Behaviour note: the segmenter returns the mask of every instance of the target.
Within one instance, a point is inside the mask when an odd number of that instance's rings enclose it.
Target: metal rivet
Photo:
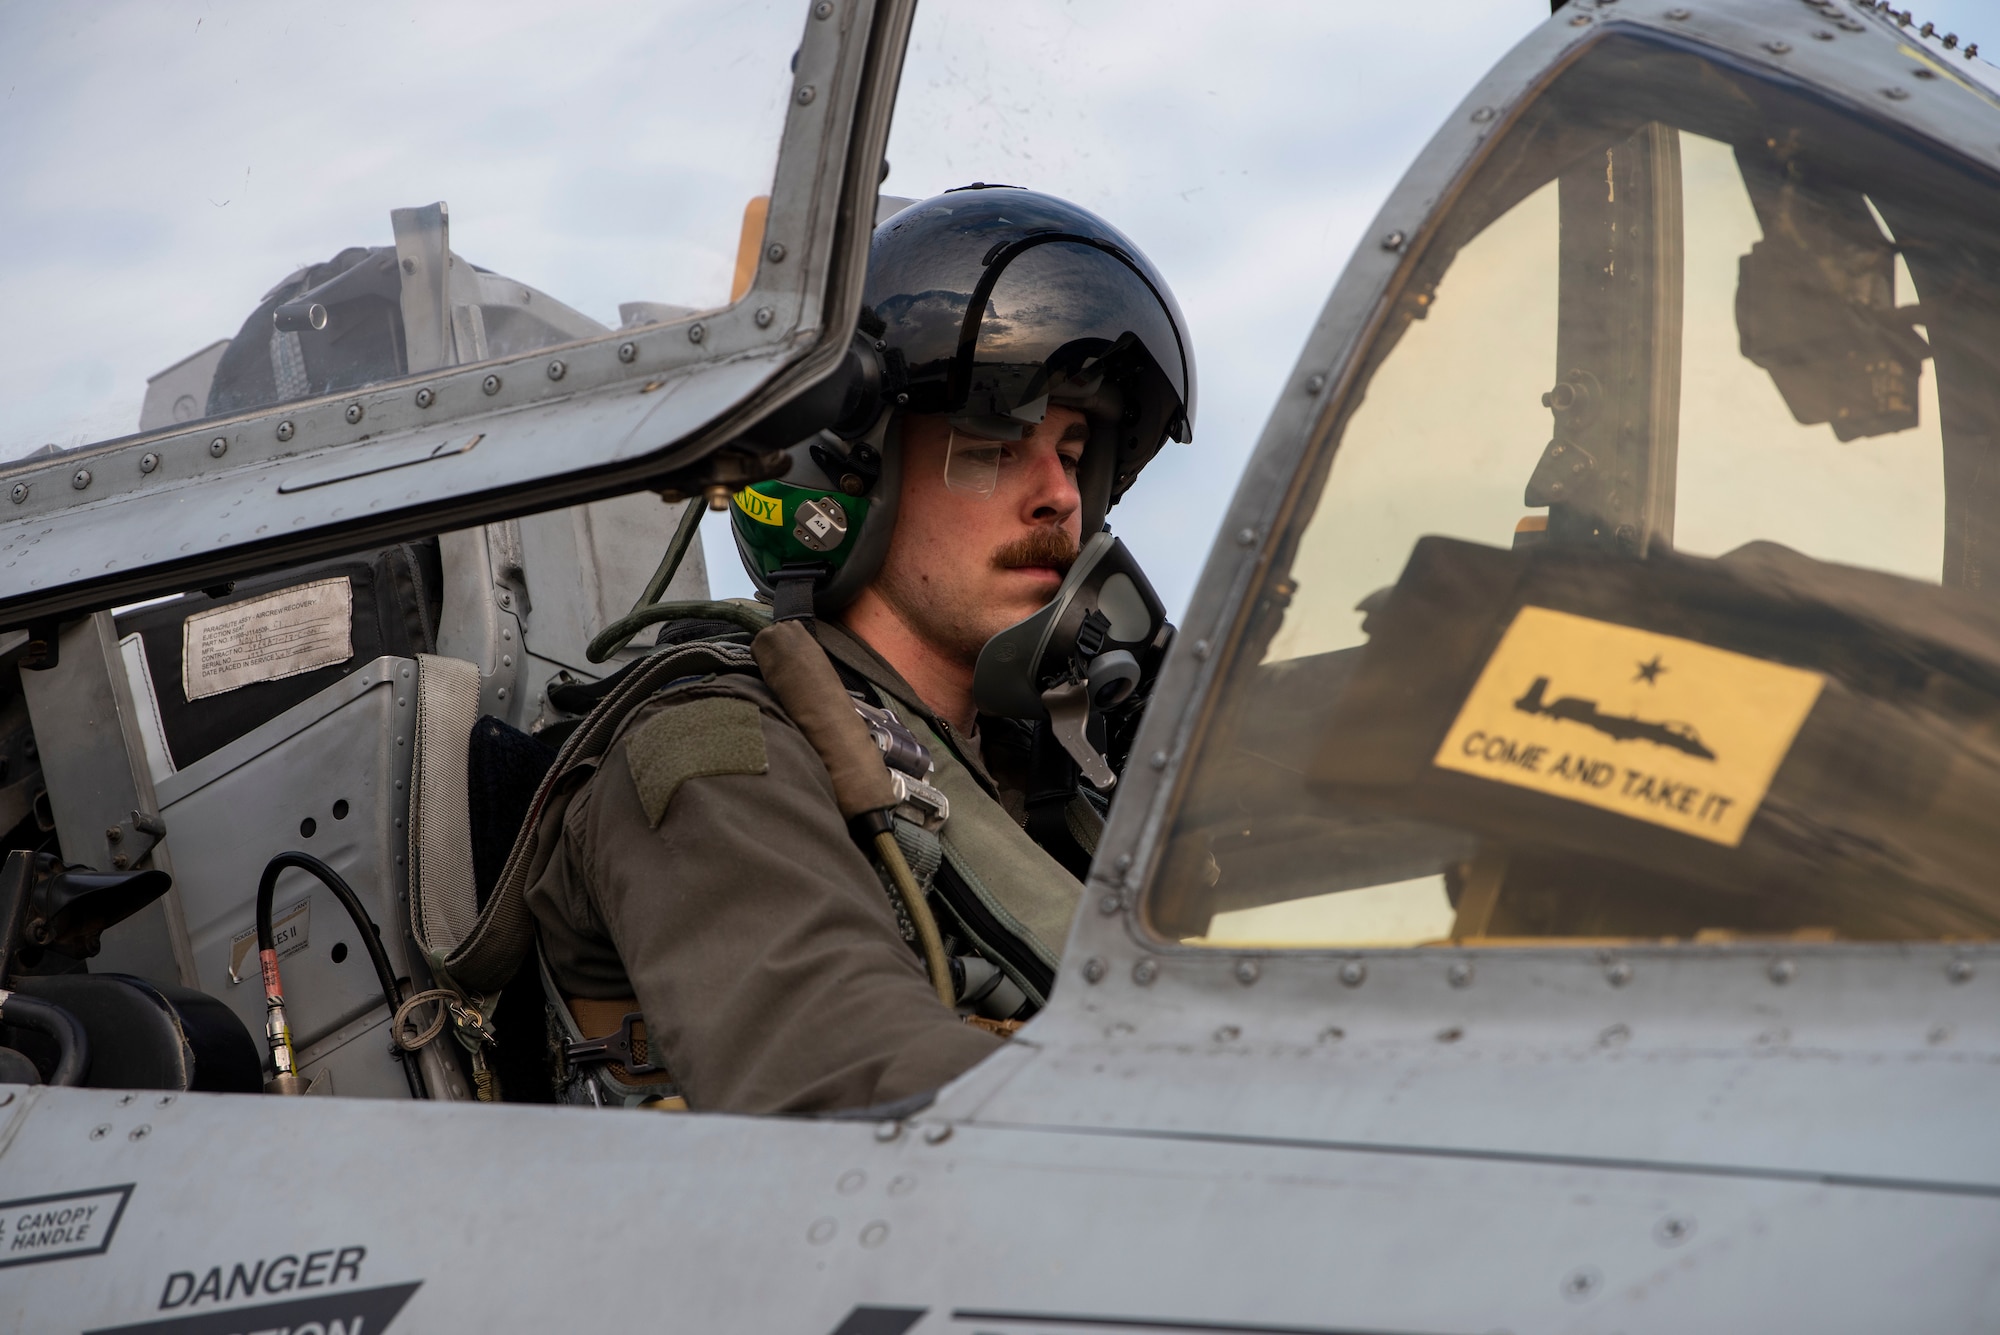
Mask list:
[[[1954,959],[1946,967],[1946,977],[1950,983],[1959,984],[1969,981],[1974,975],[1975,969],[1971,961],[1964,959]]]
[[[1451,1026],[1439,1031],[1435,1037],[1438,1042],[1446,1044],[1454,1044],[1464,1036],[1464,1029],[1459,1026]]]
[[[28,496],[30,491],[29,485],[25,483],[17,483],[12,486],[10,493],[12,502],[18,505],[24,503]]]
[[[811,85],[807,85],[800,88],[795,96],[799,105],[803,106],[811,104],[816,96],[816,89]]]
[[[831,16],[834,11],[834,6],[830,0],[822,0],[814,6],[813,12],[814,19],[823,20]]]
[[[548,379],[552,381],[561,381],[567,373],[567,363],[561,359],[554,359],[548,365],[546,372]]]
[[[149,1125],[143,1124],[134,1128],[128,1135],[128,1139],[135,1142],[142,1140],[150,1134],[151,1129]]]
[[[924,1143],[935,1145],[941,1144],[950,1139],[953,1133],[953,1127],[948,1124],[936,1124],[926,1128],[923,1134]]]
[[[435,401],[435,390],[427,386],[416,391],[414,401],[419,409],[428,409]]]
[[[1824,41],[1831,41],[1835,39],[1835,34],[1825,29],[1814,29],[1811,35],[1815,40]]]
[[[782,243],[774,242],[766,248],[766,258],[773,263],[782,262],[786,256],[787,250]]]
[[[1166,752],[1162,750],[1156,750],[1149,758],[1149,766],[1156,771],[1164,770],[1168,762],[1168,757]]]
[[[1159,970],[1157,962],[1150,958],[1142,958],[1134,966],[1132,972],[1132,978],[1135,984],[1142,986],[1150,985],[1157,978]]]
[[[1325,374],[1316,373],[1308,377],[1305,383],[1305,389],[1309,394],[1316,395],[1324,389],[1326,382]]]
[[[754,314],[754,321],[759,328],[766,328],[770,326],[776,316],[773,308],[769,306],[758,307]]]
[[[619,361],[629,364],[635,361],[638,351],[635,342],[623,342],[619,347],[617,353]]]
[[[1672,21],[1684,21],[1692,17],[1692,12],[1685,8],[1674,8],[1666,11],[1665,17]]]
[[[1571,27],[1579,27],[1588,25],[1591,21],[1590,16],[1579,13],[1573,17],[1569,22]]]
[[[1254,984],[1259,978],[1261,970],[1259,963],[1251,959],[1242,959],[1237,962],[1233,969],[1234,976],[1238,982],[1246,986]]]
[[[706,331],[704,325],[699,321],[688,326],[687,337],[691,343],[699,344],[704,340]]]
[[[1406,243],[1407,238],[1404,232],[1400,230],[1393,230],[1382,237],[1380,242],[1382,249],[1389,251],[1400,251]]]
[[[851,1170],[838,1179],[835,1189],[842,1194],[852,1194],[860,1190],[866,1184],[866,1174],[860,1170]]]
[[[175,1101],[173,1095],[163,1095],[156,1100],[156,1107],[161,1108],[165,1108],[171,1105]]]
[[[1470,961],[1454,961],[1447,969],[1447,978],[1450,985],[1455,988],[1463,988],[1470,985],[1474,977],[1474,968]]]
[[[121,1096],[118,1102],[120,1106],[125,1106],[135,1101],[137,1094],[129,1092]]]
[[[1093,985],[1099,983],[1105,976],[1107,967],[1105,961],[1100,957],[1091,957],[1082,965],[1082,976],[1086,982]]]
[[[289,441],[294,437],[296,428],[293,422],[289,419],[278,422],[275,433],[276,437],[281,442]],[[213,442],[211,442],[210,450],[212,455],[216,453]]]
[[[92,1129],[89,1134],[89,1139],[94,1141],[103,1139],[112,1129],[110,1124],[100,1124]]]
[[[1339,973],[1340,982],[1347,987],[1359,987],[1366,981],[1368,970],[1363,961],[1351,960],[1342,964]]]
[[[1496,113],[1492,107],[1480,107],[1471,114],[1471,121],[1483,124],[1492,121]]]
[[[895,1141],[902,1135],[903,1125],[900,1121],[887,1120],[878,1123],[874,1130],[874,1138],[879,1142],[886,1143]]]
[[[1133,855],[1127,852],[1118,855],[1113,863],[1115,870],[1122,873],[1128,870],[1133,864]]]
[[[1789,959],[1781,958],[1772,961],[1767,970],[1767,974],[1772,984],[1781,985],[1789,983],[1796,975],[1796,965]]]
[[[1122,909],[1122,899],[1117,893],[1107,893],[1101,897],[1099,904],[1099,912],[1105,916],[1114,916]]]
[[[1254,528],[1246,527],[1239,530],[1235,536],[1239,546],[1248,547],[1255,545],[1257,535]]]
[[[1788,43],[1778,39],[1765,43],[1765,48],[1773,54],[1780,55],[1789,53],[1792,48]]]
[[[490,396],[498,393],[502,385],[501,377],[496,374],[488,374],[481,382],[483,392]]]
[[[72,486],[79,490],[87,489],[92,482],[92,472],[88,469],[77,469],[72,477]]]
[[[1239,1026],[1233,1025],[1225,1025],[1218,1028],[1215,1032],[1214,1037],[1217,1042],[1226,1043],[1236,1041],[1241,1035],[1241,1030]]]
[[[1661,1219],[1654,1228],[1653,1235],[1657,1242],[1665,1246],[1675,1246],[1687,1240],[1694,1232],[1694,1221],[1689,1217],[1670,1215]]]
[[[1910,95],[1906,89],[1892,86],[1882,89],[1882,95],[1891,100],[1901,101],[1907,99]]]
[[[886,1222],[877,1220],[870,1223],[863,1228],[858,1239],[862,1247],[871,1249],[880,1246],[886,1239],[890,1230]]]
[[[1604,971],[1607,982],[1614,987],[1623,987],[1631,981],[1633,972],[1632,967],[1628,962],[1620,960],[1609,964]]]
[[[1192,646],[1193,656],[1199,661],[1206,661],[1211,651],[1211,647],[1209,641],[1205,639],[1197,639]]]
[[[1594,1295],[1602,1284],[1601,1274],[1593,1267],[1586,1266],[1573,1271],[1564,1278],[1561,1284],[1561,1291],[1564,1297],[1571,1301],[1584,1301]]]
[[[414,274],[416,267],[415,259],[406,257],[401,260],[401,269],[406,274]]]
[[[207,447],[207,451],[212,458],[221,458],[228,450],[228,441],[226,437],[219,436],[211,439]],[[289,439],[289,423],[281,425],[279,435],[280,439]]]
[[[359,423],[363,418],[365,409],[362,404],[357,402],[348,404],[344,411],[345,420],[351,425]]]
[[[823,1244],[831,1239],[837,1231],[837,1223],[830,1218],[823,1217],[816,1220],[809,1226],[807,1237],[809,1242],[815,1244]]]
[[[1598,1037],[1599,1046],[1610,1048],[1620,1047],[1630,1040],[1630,1028],[1623,1024],[1615,1024],[1603,1030]]]
[[[142,455],[139,466],[142,473],[149,474],[157,469],[160,459],[157,453],[149,452]]]

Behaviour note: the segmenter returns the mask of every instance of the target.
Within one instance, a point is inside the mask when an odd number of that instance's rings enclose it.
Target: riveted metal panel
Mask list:
[[[0,618],[10,621],[183,589],[219,572],[234,574],[653,484],[700,486],[706,477],[696,466],[747,425],[831,371],[846,341],[823,333],[851,329],[856,316],[881,159],[912,0],[823,0],[800,8],[801,40],[768,217],[765,250],[750,291],[727,308],[324,398],[105,443],[86,451],[23,461],[0,471],[0,490],[15,500],[0,521]],[[88,488],[72,485],[81,464],[89,468]]]

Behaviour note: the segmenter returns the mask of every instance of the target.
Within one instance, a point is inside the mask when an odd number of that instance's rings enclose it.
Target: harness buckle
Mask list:
[[[643,1022],[643,1013],[635,1011],[625,1014],[617,1031],[609,1036],[566,1042],[561,1052],[565,1062],[579,1066],[612,1063],[622,1066],[628,1075],[636,1076],[663,1073],[665,1068],[651,1062],[649,1057],[643,1061],[635,1058],[634,1026]]]

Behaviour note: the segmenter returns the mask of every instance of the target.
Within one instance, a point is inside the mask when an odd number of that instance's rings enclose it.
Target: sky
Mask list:
[[[147,377],[236,329],[266,291],[293,269],[353,245],[389,244],[389,209],[448,201],[454,249],[612,325],[624,300],[710,306],[725,298],[743,202],[768,188],[804,0],[571,0],[560,7],[509,0],[249,4],[241,0],[0,0],[0,237],[0,457],[133,431]],[[1401,8],[1279,0],[1249,6],[1175,0],[921,0],[891,138],[886,193],[917,198],[977,179],[1030,186],[1078,201],[1126,231],[1166,275],[1188,319],[1201,387],[1194,443],[1169,444],[1111,518],[1176,615],[1184,607],[1237,479],[1313,321],[1384,197],[1469,87],[1547,14],[1543,0],[1437,0]],[[2000,49],[2000,19],[1987,0],[1939,0],[1917,15]],[[711,519],[703,533],[715,593],[748,592],[723,525]]]

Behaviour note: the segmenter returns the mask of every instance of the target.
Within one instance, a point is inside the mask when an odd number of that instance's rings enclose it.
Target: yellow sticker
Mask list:
[[[746,488],[735,493],[732,498],[737,507],[752,519],[760,523],[772,526],[782,526],[782,504],[780,499]]]
[[[1531,606],[1519,612],[1478,678],[1434,759],[1436,766],[1593,806],[1731,847],[1737,846],[1825,683],[1821,675],[1674,637]]]

